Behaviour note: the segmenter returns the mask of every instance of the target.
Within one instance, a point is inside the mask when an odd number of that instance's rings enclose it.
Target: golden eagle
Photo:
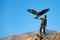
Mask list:
[[[44,14],[49,11],[49,8],[48,8],[43,10],[39,12],[38,12],[33,9],[27,9],[27,11],[37,16],[34,18],[36,18]]]

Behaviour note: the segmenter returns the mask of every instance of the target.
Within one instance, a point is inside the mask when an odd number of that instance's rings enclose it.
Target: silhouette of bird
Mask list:
[[[35,15],[37,16],[34,18],[38,19],[36,18],[44,14],[49,11],[49,8],[48,8],[43,10],[39,12],[38,12],[33,9],[27,9],[27,11]]]

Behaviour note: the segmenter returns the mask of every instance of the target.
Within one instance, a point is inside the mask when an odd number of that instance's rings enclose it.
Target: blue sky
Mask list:
[[[46,16],[47,14],[47,25],[46,29],[48,29],[58,31],[60,30],[60,17],[59,19],[60,15],[60,0],[0,0],[0,38],[7,37],[8,36],[20,34],[33,31],[39,30],[41,21],[39,20],[34,19],[34,15],[28,12],[27,13],[27,9],[34,9],[39,12],[40,11],[46,8],[50,8],[50,11],[45,14]],[[42,15],[42,17],[43,17],[43,16]]]

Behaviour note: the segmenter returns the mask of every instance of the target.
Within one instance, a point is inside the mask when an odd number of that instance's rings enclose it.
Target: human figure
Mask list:
[[[47,24],[47,20],[46,17],[48,16],[44,15],[44,18],[40,18],[36,13],[36,19],[38,19],[42,21],[40,29],[40,34],[42,32],[42,28],[45,35],[45,29]]]
[[[40,18],[42,22],[41,25],[40,29],[40,33],[42,32],[42,28],[45,35],[45,30],[47,23],[47,19],[46,18],[47,16],[45,14],[44,18]]]

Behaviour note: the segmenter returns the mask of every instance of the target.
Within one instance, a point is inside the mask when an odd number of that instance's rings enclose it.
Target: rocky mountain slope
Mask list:
[[[58,32],[51,30],[46,30],[46,34],[39,34],[39,31],[30,32],[18,35],[14,35],[9,37],[4,38],[0,38],[0,40],[60,40],[60,32]]]

